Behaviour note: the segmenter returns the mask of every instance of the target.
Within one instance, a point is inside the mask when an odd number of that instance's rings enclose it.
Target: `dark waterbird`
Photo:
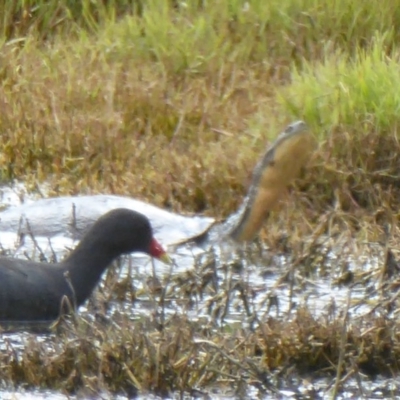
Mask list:
[[[69,304],[78,308],[88,298],[99,281],[103,272],[119,255],[135,252],[142,252],[166,262],[170,261],[168,256],[159,243],[154,239],[150,222],[143,214],[127,209],[115,209],[102,216],[84,236],[79,244],[64,261],[56,264],[42,263],[12,258],[0,257],[0,321],[15,321],[24,322],[56,320],[64,306]]]
[[[199,246],[204,247],[231,239],[236,242],[249,242],[256,236],[270,213],[285,196],[287,186],[295,180],[311,157],[316,145],[314,138],[304,121],[297,121],[287,126],[276,139],[264,151],[254,169],[248,192],[240,207],[224,221],[218,221],[200,216],[187,216],[175,214],[132,198],[110,195],[63,197],[42,199],[3,210],[0,214],[0,239],[3,246],[9,238],[8,234],[29,235],[33,234],[36,239],[59,237],[78,239],[99,216],[112,209],[124,207],[146,214],[151,221],[152,226],[157,235],[165,244],[176,245],[192,242]]]

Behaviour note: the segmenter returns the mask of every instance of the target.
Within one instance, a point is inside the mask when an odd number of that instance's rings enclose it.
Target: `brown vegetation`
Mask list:
[[[178,212],[203,212],[216,217],[226,216],[240,204],[255,163],[265,147],[292,119],[305,119],[319,142],[319,149],[306,174],[298,182],[281,212],[274,214],[261,238],[271,251],[291,255],[289,271],[280,271],[282,282],[297,272],[297,278],[291,284],[302,289],[307,276],[322,279],[338,275],[338,284],[368,284],[360,257],[370,257],[363,241],[398,247],[398,142],[400,9],[390,0],[340,1],[235,1],[73,1],[3,1],[0,7],[0,83],[0,181],[16,179],[26,182],[33,191],[47,181],[51,194],[114,193],[132,196]],[[335,395],[349,376],[397,373],[400,351],[396,313],[396,284],[372,306],[374,312],[354,319],[341,304],[342,313],[317,317],[308,310],[306,302],[288,315],[264,318],[250,310],[252,286],[240,282],[223,291],[223,283],[212,289],[217,271],[193,269],[176,278],[176,299],[189,305],[208,291],[209,317],[196,321],[179,312],[166,316],[156,307],[154,316],[132,321],[128,314],[92,317],[96,309],[64,323],[44,342],[30,334],[21,353],[3,336],[4,347],[0,353],[0,379],[7,385],[50,388],[71,392],[108,390],[114,392],[197,393],[211,387],[230,387],[237,394],[252,384],[262,391],[276,391],[280,379],[303,372],[336,374]],[[238,328],[221,318],[231,297],[241,300],[243,309],[249,308],[250,327],[241,322]],[[353,250],[344,254],[340,265],[326,256],[345,240]],[[371,258],[372,274],[381,274],[382,258]],[[324,234],[330,238],[326,250],[317,246]],[[359,268],[344,268],[353,260]],[[255,248],[245,257],[252,257],[260,251]]]

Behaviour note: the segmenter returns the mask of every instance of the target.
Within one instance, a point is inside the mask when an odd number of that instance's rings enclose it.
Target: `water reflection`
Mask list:
[[[315,379],[311,377],[303,377],[305,378],[294,379],[287,386],[280,389],[279,394],[269,395],[263,395],[258,391],[256,387],[250,387],[245,398],[251,399],[270,400],[274,400],[278,398],[281,400],[322,400],[331,397],[332,383],[332,379],[321,378]],[[399,397],[399,391],[400,379],[392,378],[389,379],[382,377],[373,382],[368,380],[357,381],[355,378],[348,379],[346,383],[346,390],[342,393],[337,395],[336,399],[340,400],[366,398],[370,400],[375,400],[394,399]],[[89,396],[80,395],[76,396],[66,395],[49,391],[40,391],[38,390],[26,391],[21,390],[17,392],[5,390],[1,392],[1,400],[92,400],[94,396]],[[210,400],[233,400],[239,398],[234,394],[230,393],[229,389],[223,388],[215,388],[207,392],[206,398]],[[161,397],[150,394],[134,397],[138,400],[177,400],[182,398],[180,395],[169,397]],[[96,399],[107,400],[129,400],[130,398],[126,396],[107,393],[96,394]],[[198,396],[190,396],[188,393],[184,398],[186,400],[195,400],[199,398]]]
[[[302,263],[295,263],[292,253],[276,254],[255,244],[240,248],[228,243],[222,246],[216,245],[206,250],[189,244],[170,248],[174,262],[172,267],[142,255],[124,257],[116,268],[118,281],[128,280],[133,282],[135,292],[130,300],[119,301],[112,299],[107,302],[106,314],[110,321],[118,321],[118,315],[123,315],[135,320],[159,312],[159,304],[153,292],[158,283],[166,290],[162,310],[167,315],[186,315],[192,320],[218,321],[222,325],[238,325],[245,328],[251,328],[255,318],[261,323],[271,317],[290,320],[299,307],[306,307],[317,317],[332,318],[348,312],[352,319],[373,311],[382,295],[379,280],[374,275],[382,259],[382,251],[378,246],[364,255],[343,252],[344,245],[329,246],[324,258],[323,268],[316,263],[311,269],[306,258]],[[51,238],[23,231],[22,237],[10,228],[17,228],[11,222],[19,212],[11,207],[2,217],[0,227],[8,223],[9,231],[0,232],[0,241],[4,252],[18,257],[50,260],[62,258],[76,243],[74,231],[70,230],[64,235],[53,222]],[[151,208],[146,209],[156,229],[156,233],[167,244],[196,234],[210,224],[210,219],[182,217],[171,213],[159,213],[159,209]],[[387,380],[383,378],[373,382],[367,379],[363,380],[361,389],[357,379],[347,379],[344,392],[338,398],[348,398],[361,393],[368,398],[381,399],[398,395],[398,380],[394,378]],[[332,386],[332,379],[320,379],[308,377],[286,383],[279,389],[281,399],[323,398]],[[32,334],[27,332],[3,333],[0,340],[0,352],[21,352],[32,338]],[[58,393],[37,391],[15,392],[5,390],[0,392],[1,399],[76,399]],[[14,190],[4,188],[1,197],[4,205],[13,206],[23,198],[29,203],[32,199],[27,194],[19,195]],[[364,283],[342,284],[338,280],[344,265],[357,276],[372,276]],[[229,399],[235,396],[223,390],[209,389],[208,398]],[[33,335],[36,342],[53,346],[54,334]],[[51,213],[51,203],[46,204],[50,207],[38,212],[38,222],[46,213],[46,218],[57,220],[59,216]],[[80,314],[88,319],[93,318],[93,307],[80,307]],[[126,399],[126,397],[103,393],[98,398]],[[107,285],[107,281],[114,278],[106,276],[101,285],[100,292]],[[261,396],[254,387],[254,397],[266,399],[275,397]],[[222,312],[218,302],[223,302],[224,308]],[[71,214],[69,208],[65,213],[65,218]],[[123,202],[119,206],[125,207],[127,203]],[[251,391],[246,395],[252,399]],[[145,396],[146,399],[158,397]]]

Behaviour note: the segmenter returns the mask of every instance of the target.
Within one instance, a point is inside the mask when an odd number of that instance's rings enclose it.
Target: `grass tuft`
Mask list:
[[[300,253],[293,257],[293,268],[305,267],[298,273],[310,277],[318,271],[323,279],[337,275],[340,282],[360,278],[350,268],[359,257],[359,242],[354,243],[340,274],[328,254],[309,254],[326,233],[331,241],[347,238],[381,241],[390,226],[393,248],[398,247],[399,237],[396,227],[400,194],[398,159],[400,9],[390,0],[374,1],[322,0],[220,0],[212,1],[143,0],[103,1],[7,1],[0,3],[0,181],[21,180],[33,189],[46,182],[51,195],[94,193],[114,193],[139,198],[178,212],[203,212],[220,218],[228,215],[240,204],[255,164],[267,145],[292,119],[303,119],[311,126],[320,146],[304,176],[296,183],[280,212],[273,215],[261,237],[275,253],[286,254],[294,248]],[[233,387],[233,397],[243,397],[243,388],[256,382],[261,394],[278,390],[280,376],[290,376],[290,370],[327,372],[338,378],[346,379],[341,369],[354,375],[398,372],[399,344],[396,319],[389,319],[395,296],[376,306],[382,314],[371,314],[354,322],[332,315],[316,318],[306,306],[288,310],[289,316],[257,320],[250,311],[255,291],[247,282],[229,282],[219,291],[215,269],[202,276],[197,269],[180,278],[175,288],[179,304],[193,304],[202,299],[203,290],[208,290],[206,321],[191,321],[181,312],[161,322],[147,317],[133,322],[124,314],[107,323],[79,318],[63,327],[45,343],[30,335],[20,355],[10,342],[0,353],[0,380],[14,386],[40,386],[72,392],[109,390],[115,393],[155,392],[165,396],[173,392],[199,394],[195,391],[217,386]],[[240,300],[252,327],[227,325],[224,319],[230,302]],[[296,275],[298,292],[307,284]],[[291,271],[282,275],[281,282],[288,281]]]

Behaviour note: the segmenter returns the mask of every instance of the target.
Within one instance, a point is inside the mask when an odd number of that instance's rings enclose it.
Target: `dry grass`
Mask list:
[[[267,292],[256,284],[247,281],[246,261],[239,261],[235,264],[218,264],[211,253],[205,256],[191,270],[159,279],[159,290],[153,290],[151,285],[140,290],[131,287],[132,277],[121,282],[114,270],[109,272],[102,288],[89,303],[87,312],[60,321],[46,337],[25,333],[17,345],[4,333],[2,342],[7,344],[0,353],[0,380],[17,387],[32,388],[40,387],[86,396],[102,392],[133,394],[150,392],[162,395],[206,395],[217,388],[237,396],[254,387],[262,394],[279,393],[279,389],[295,377],[329,377],[338,394],[346,388],[346,382],[353,377],[363,382],[379,375],[393,376],[399,372],[400,341],[398,318],[398,267],[391,256],[381,265],[365,271],[361,266],[348,267],[349,253],[357,257],[356,248],[364,257],[369,250],[374,258],[376,250],[368,245],[361,246],[357,241],[326,239],[324,244],[319,234],[312,242],[288,242],[283,250],[293,261],[277,274],[276,288],[270,288]],[[313,314],[307,301],[299,303],[293,298],[289,309],[282,307],[274,296],[275,289],[287,285],[307,296],[315,281],[328,279],[332,274],[338,277],[333,286],[346,286],[349,294],[362,285],[364,297],[349,297],[348,304],[333,301],[317,316]],[[143,316],[134,317],[122,307],[110,312],[116,298],[130,304],[149,303],[151,308],[142,310]],[[246,258],[257,263],[258,268],[271,268],[271,259],[275,254],[260,257],[257,247],[252,246]],[[242,319],[232,323],[229,310],[242,310]],[[198,318],[188,318],[200,303],[204,310]],[[327,259],[337,252],[334,267]],[[368,307],[368,312],[357,312],[360,306]],[[342,249],[336,248],[339,241]]]
[[[328,321],[317,320],[306,311],[300,309],[292,322],[284,322],[271,318],[251,333],[242,329],[227,333],[215,331],[181,316],[170,318],[162,329],[156,329],[153,323],[146,320],[134,323],[128,320],[108,321],[107,325],[80,320],[78,327],[64,327],[57,339],[41,343],[29,336],[23,354],[17,356],[11,345],[0,355],[2,363],[1,378],[18,386],[50,388],[73,393],[81,392],[98,393],[101,389],[117,393],[153,392],[165,396],[172,393],[190,393],[195,394],[197,390],[206,392],[214,387],[228,387],[237,393],[249,385],[258,387],[261,393],[278,392],[277,384],[295,372],[308,377],[312,372],[333,377],[336,373],[336,367],[343,344],[341,336],[342,325],[340,320]],[[384,318],[368,318],[347,329],[345,337],[345,357],[342,374],[347,376],[361,373],[370,375],[395,373],[399,371],[400,341],[397,324]]]
[[[49,180],[54,194],[93,192],[109,192],[132,195],[178,211],[204,211],[217,216],[226,215],[237,206],[246,187],[252,168],[262,149],[293,117],[305,119],[322,142],[319,157],[303,189],[319,211],[335,201],[335,188],[342,198],[352,199],[361,207],[375,207],[384,191],[391,191],[396,185],[397,117],[396,82],[398,16],[390,2],[360,2],[357,7],[339,3],[309,1],[281,3],[256,1],[249,3],[225,0],[214,3],[155,2],[131,8],[128,3],[105,2],[102,6],[86,1],[81,8],[69,2],[37,2],[33,9],[29,2],[5,2],[4,39],[1,55],[1,172],[3,182],[15,178],[32,182]]]
[[[374,1],[264,0],[172,1],[62,1],[4,1],[0,6],[0,108],[0,178],[4,183],[14,179],[25,181],[34,189],[42,182],[49,182],[52,195],[87,193],[116,193],[140,198],[176,211],[204,212],[216,217],[227,216],[241,201],[255,163],[267,143],[292,119],[305,119],[321,145],[308,171],[295,187],[280,214],[274,215],[261,239],[274,251],[296,252],[292,265],[302,265],[301,275],[341,276],[351,280],[355,271],[335,271],[324,254],[313,257],[314,246],[325,233],[336,241],[348,235],[364,241],[388,241],[391,247],[399,245],[400,236],[395,227],[398,217],[398,121],[400,8],[391,0]],[[335,391],[352,374],[398,373],[399,344],[398,323],[382,310],[354,321],[336,315],[317,318],[301,306],[291,318],[258,319],[252,329],[224,324],[224,311],[230,298],[246,299],[252,289],[243,285],[214,295],[209,304],[211,321],[190,321],[185,314],[132,321],[124,315],[92,323],[90,315],[62,325],[58,334],[44,343],[30,335],[23,354],[17,353],[11,345],[0,353],[0,380],[13,385],[49,387],[69,392],[109,390],[119,392],[153,391],[164,395],[171,392],[191,393],[218,385],[232,387],[237,394],[250,385],[257,386],[260,392],[275,391],[281,379],[298,371],[328,372],[337,377]],[[208,270],[179,278],[178,292],[182,302],[195,302],[215,281],[215,272]],[[378,303],[391,310],[397,303],[389,298]]]

